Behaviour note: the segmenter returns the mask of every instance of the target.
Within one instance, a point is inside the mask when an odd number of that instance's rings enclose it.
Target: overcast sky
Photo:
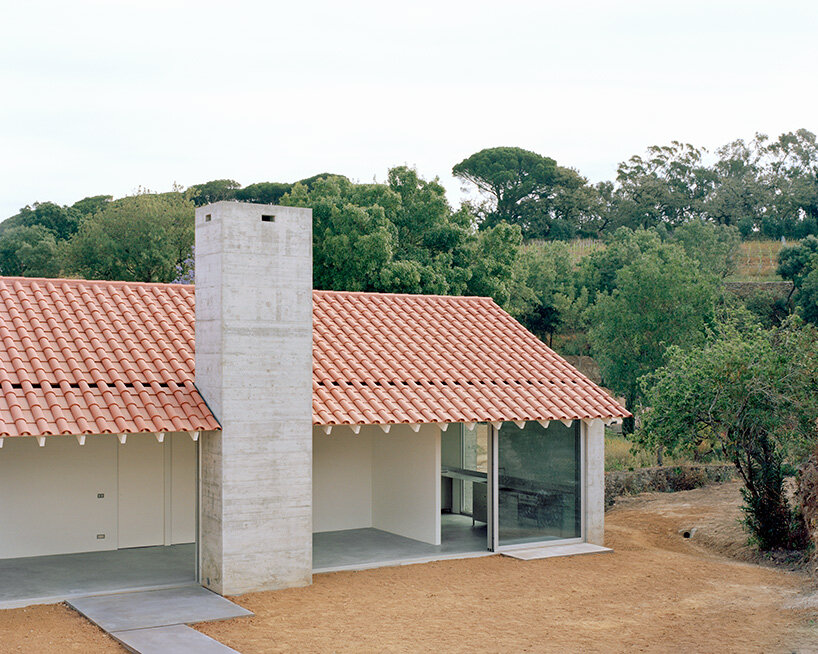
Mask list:
[[[614,177],[617,163],[650,146],[676,139],[711,148],[761,131],[773,135],[803,127],[818,132],[818,4],[814,0],[591,2],[445,0],[288,2],[137,0],[18,1],[4,3],[0,31],[0,219],[29,203],[50,200],[66,205],[91,194],[132,194],[139,186],[159,191],[219,178],[232,178],[244,185],[259,181],[292,181],[326,170],[364,181],[383,180],[390,166],[409,163],[427,178],[440,176],[454,203],[460,199],[460,184],[450,176],[451,166],[482,148],[501,145],[519,146],[545,154],[597,181]]]

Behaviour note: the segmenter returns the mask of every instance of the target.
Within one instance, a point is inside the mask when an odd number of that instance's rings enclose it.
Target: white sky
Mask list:
[[[389,167],[404,163],[415,166],[424,177],[440,176],[454,203],[461,197],[460,184],[450,176],[452,165],[484,147],[511,145],[534,150],[574,167],[594,181],[613,178],[617,163],[653,144],[682,140],[710,148],[760,131],[773,135],[803,127],[818,132],[818,4],[814,0],[554,2],[459,0],[281,2],[145,0],[6,0],[0,13],[0,219],[29,203],[50,200],[65,205],[92,194],[126,195],[141,186],[160,191],[219,178],[233,178],[244,185],[258,181],[291,181],[328,170],[363,181],[383,180]]]

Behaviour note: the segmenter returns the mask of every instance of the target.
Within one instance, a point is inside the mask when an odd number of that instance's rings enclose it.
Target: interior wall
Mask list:
[[[117,446],[119,475],[118,492],[118,547],[123,548],[147,546],[164,544],[165,526],[165,443],[159,444],[154,434],[130,434],[124,443]],[[110,436],[112,440],[116,441],[116,437]]]
[[[357,436],[348,427],[335,427],[328,436],[322,429],[315,427],[313,431],[313,532],[319,532],[372,527],[372,442],[373,430],[369,427],[363,427]]]
[[[186,433],[166,434],[165,441],[170,437],[171,457],[171,496],[170,500],[171,516],[171,532],[169,542],[173,544],[190,543],[195,541],[196,535],[196,515],[197,443]]]
[[[9,558],[107,550],[129,547],[193,542],[195,538],[196,512],[196,445],[187,433],[167,434],[161,445],[152,434],[130,435],[122,446],[115,435],[89,435],[81,447],[74,436],[48,436],[44,448],[32,437],[6,438],[0,453],[0,558]]]
[[[0,453],[0,558],[7,558],[117,549],[117,457],[119,444],[115,436],[87,436],[85,445],[80,446],[73,436],[47,436],[45,447],[40,447],[34,437],[6,438]]]
[[[372,432],[372,527],[432,544],[440,545],[441,479],[440,475],[441,433],[437,424],[422,425],[417,434],[407,425],[393,425],[389,433],[385,434],[377,427],[364,428]]]

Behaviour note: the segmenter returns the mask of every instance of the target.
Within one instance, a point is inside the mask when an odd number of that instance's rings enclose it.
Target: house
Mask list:
[[[0,562],[74,561],[72,553],[148,552],[187,551],[198,582],[224,595],[310,584],[313,571],[482,554],[541,543],[603,543],[604,425],[629,413],[487,298],[312,291],[311,214],[309,209],[222,202],[196,210],[196,297],[192,286],[98,281],[0,278]]]

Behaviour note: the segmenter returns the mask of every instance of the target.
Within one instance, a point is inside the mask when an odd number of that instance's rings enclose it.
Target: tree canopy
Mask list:
[[[62,261],[65,272],[92,279],[109,279],[130,281],[171,282],[178,276],[178,268],[187,260],[193,244],[193,204],[179,192],[160,194],[140,194],[107,203],[100,211],[84,219],[76,235],[62,244]]]
[[[454,166],[452,171],[455,176],[474,184],[488,199],[477,207],[481,226],[488,227],[504,222],[519,225],[525,238],[567,239],[575,235],[580,225],[590,221],[596,198],[595,192],[576,171],[560,166],[552,159],[518,147],[498,147],[481,150]]]
[[[281,198],[281,204],[313,208],[313,228],[314,284],[316,288],[421,293],[490,295],[502,303],[509,297],[512,269],[521,241],[520,229],[502,223],[478,233],[473,215],[466,208],[454,212],[446,201],[445,191],[438,181],[424,181],[413,169],[404,166],[390,169],[386,184],[356,184],[344,177],[332,176],[315,180],[310,189],[306,184],[296,183],[291,191]]]
[[[813,328],[803,328],[792,320],[778,328],[764,330],[746,319],[725,318],[710,332],[705,342],[694,346],[672,346],[667,352],[665,365],[645,378],[642,383],[648,409],[638,440],[649,447],[661,446],[672,452],[691,451],[709,444],[735,465],[744,482],[746,524],[762,549],[790,546],[800,529],[793,510],[788,504],[784,486],[786,457],[813,448],[818,438],[818,334]]]
[[[818,325],[818,237],[810,235],[798,244],[781,249],[778,256],[778,272],[783,278],[792,282],[796,302],[805,320]]]
[[[0,274],[10,276],[47,277],[56,277],[60,271],[59,261],[57,257],[57,243],[53,233],[42,225],[21,225],[5,230],[0,237]]]
[[[712,319],[718,289],[715,277],[706,272],[679,247],[673,244],[659,243],[636,256],[616,272],[613,291],[601,290],[586,315],[593,354],[600,367],[604,382],[625,397],[629,409],[634,409],[641,396],[639,378],[663,365],[666,348],[671,345],[694,344],[702,341],[707,326]]]

